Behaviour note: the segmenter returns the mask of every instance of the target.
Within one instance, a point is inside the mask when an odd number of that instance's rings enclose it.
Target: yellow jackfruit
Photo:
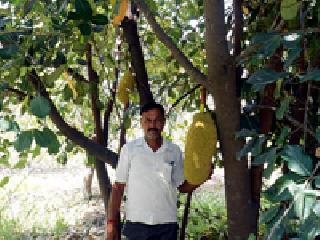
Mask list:
[[[119,25],[124,18],[128,7],[128,0],[121,0],[120,4],[119,11],[118,15],[113,18],[113,25],[115,26]]]
[[[212,157],[216,152],[217,132],[214,120],[211,118],[211,114],[208,112],[204,113],[203,112],[194,114],[192,124],[189,128],[187,133],[185,147],[185,151],[184,172],[186,180],[190,183],[195,185],[199,185],[206,181],[211,171],[212,165]]]
[[[118,89],[118,99],[119,99],[121,103],[126,104],[129,100],[129,93],[133,91],[134,89],[135,83],[134,78],[130,70],[126,72],[123,77],[120,81]]]

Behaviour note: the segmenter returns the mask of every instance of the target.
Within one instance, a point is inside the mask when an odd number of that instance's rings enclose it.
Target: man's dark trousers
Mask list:
[[[127,221],[124,226],[123,234],[126,236],[127,240],[177,240],[177,235],[178,227],[177,223],[160,224],[154,225],[149,225],[141,223],[138,223]]]

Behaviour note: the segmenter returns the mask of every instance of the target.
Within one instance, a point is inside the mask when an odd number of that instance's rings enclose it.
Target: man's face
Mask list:
[[[161,138],[161,133],[163,129],[165,122],[165,120],[159,109],[152,109],[148,111],[143,113],[142,116],[141,121],[141,125],[144,131],[145,138],[151,140],[156,140],[160,138]]]

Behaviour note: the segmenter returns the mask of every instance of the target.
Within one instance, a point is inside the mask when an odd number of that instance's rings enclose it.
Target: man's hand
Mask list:
[[[118,240],[119,238],[119,234],[117,224],[116,222],[110,222],[108,223],[107,221],[106,226],[106,238],[104,239],[109,240]]]

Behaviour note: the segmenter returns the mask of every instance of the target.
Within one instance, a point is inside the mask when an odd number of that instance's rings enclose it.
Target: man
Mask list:
[[[117,226],[122,196],[123,196],[124,188],[127,187],[126,217],[126,222],[123,232],[128,240],[177,240],[177,188],[182,192],[191,192],[199,186],[189,184],[184,178],[183,161],[181,152],[178,146],[165,139],[161,136],[165,122],[164,109],[162,105],[155,103],[148,103],[141,108],[141,125],[144,131],[144,137],[135,140],[123,146],[121,151],[118,165],[116,170],[115,183],[113,184],[111,198],[108,209],[108,217],[106,223],[107,240],[118,240],[120,234]]]

